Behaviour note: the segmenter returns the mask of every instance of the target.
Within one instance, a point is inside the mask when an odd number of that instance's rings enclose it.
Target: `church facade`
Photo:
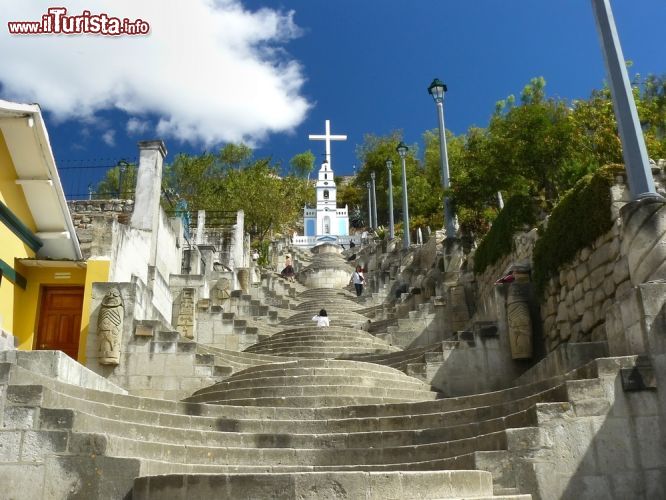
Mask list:
[[[338,239],[333,236],[349,236],[349,221],[347,205],[343,208],[337,207],[336,194],[336,185],[334,179],[334,174],[328,162],[324,162],[321,166],[316,184],[316,208],[304,207],[304,232],[306,237],[314,237],[319,241],[333,241]]]

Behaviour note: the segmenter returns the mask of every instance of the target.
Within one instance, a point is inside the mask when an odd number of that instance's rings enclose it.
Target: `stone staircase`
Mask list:
[[[57,371],[44,370],[31,356],[44,354],[10,352],[0,357],[0,481],[9,498],[183,499],[188,498],[223,498],[504,499],[573,498],[571,491],[580,492],[582,498],[605,498],[602,490],[591,490],[594,478],[614,479],[622,469],[613,458],[619,449],[629,469],[640,459],[621,433],[638,433],[631,418],[659,418],[643,414],[656,405],[653,391],[625,393],[620,381],[646,362],[633,357],[595,359],[566,372],[552,368],[554,362],[538,364],[512,387],[490,391],[464,385],[471,371],[494,375],[489,355],[498,338],[489,328],[457,333],[450,339],[403,349],[388,341],[408,331],[399,318],[406,311],[384,306],[368,307],[347,290],[283,285],[271,279],[256,292],[276,300],[267,310],[255,308],[253,295],[237,294],[241,306],[219,328],[244,329],[243,335],[256,335],[258,341],[241,352],[183,339],[175,332],[156,331],[151,335],[136,337],[130,361],[159,399],[145,397],[140,391],[130,395],[92,372],[76,372],[75,363],[59,362]],[[404,321],[429,321],[435,313],[436,301],[420,303]],[[263,334],[247,330],[254,312],[275,317]],[[329,328],[315,328],[311,315],[325,307],[332,321]],[[313,257],[325,282],[323,262],[337,259]],[[393,333],[380,331],[395,321]],[[598,352],[598,347],[586,349],[586,357]]]
[[[110,493],[131,488],[135,476],[167,474],[182,478],[164,483],[157,476],[137,481],[137,495],[145,486],[153,499],[166,483],[180,491],[199,480],[198,474],[222,474],[218,480],[225,484],[242,480],[235,474],[251,474],[263,484],[275,474],[326,472],[329,478],[349,472],[378,473],[385,472],[461,470],[491,470],[496,491],[514,494],[517,487],[515,467],[526,467],[537,446],[543,450],[543,434],[552,431],[554,421],[604,415],[610,405],[599,378],[577,379],[556,378],[492,393],[428,401],[336,406],[337,402],[309,401],[304,405],[279,405],[280,393],[263,402],[249,391],[258,387],[256,382],[271,377],[291,382],[283,387],[317,387],[324,376],[336,388],[339,376],[355,383],[368,379],[367,369],[393,388],[392,380],[401,380],[415,386],[417,382],[392,369],[362,363],[313,360],[293,362],[275,366],[270,374],[266,365],[250,369],[202,391],[185,402],[156,400],[78,387],[45,377],[10,363],[0,365],[3,392],[2,431],[3,453],[0,474],[4,481],[20,464],[31,464],[34,475],[12,478],[33,492],[47,483],[50,468],[74,463],[83,468],[84,457],[99,476],[94,498],[121,498]],[[597,360],[570,377],[589,376],[631,365],[634,359]],[[410,476],[423,487],[432,473]],[[294,376],[309,380],[310,385],[294,384]],[[108,493],[100,490],[111,481],[117,486]],[[490,497],[493,491],[487,488],[476,495]],[[336,376],[320,368],[325,367],[338,372]],[[448,498],[438,495],[410,498]],[[449,498],[465,496],[458,490]],[[247,399],[228,399],[243,394]],[[292,370],[307,371],[297,376]],[[371,482],[357,487],[371,488]],[[373,498],[381,497],[374,489]]]

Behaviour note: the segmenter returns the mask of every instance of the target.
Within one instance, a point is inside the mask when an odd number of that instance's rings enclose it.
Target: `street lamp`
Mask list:
[[[407,188],[406,169],[406,158],[408,147],[401,141],[397,147],[396,150],[399,154],[401,158],[402,168],[402,179],[403,201],[403,245],[405,249],[409,248],[410,244],[409,217]]]
[[[371,175],[372,197],[373,216],[374,224],[374,229],[377,229],[378,225],[377,211],[376,192],[375,176],[375,172],[371,172],[370,177]]]
[[[660,197],[656,190],[650,166],[644,138],[632,90],[611,7],[609,0],[592,0],[592,6],[602,47],[617,124],[622,146],[623,156],[631,193],[633,200],[648,196]]]
[[[394,225],[393,202],[392,174],[393,161],[389,159],[386,160],[386,165],[388,172],[388,190],[389,212],[389,241],[394,239]]]
[[[370,182],[366,182],[366,186],[368,191],[368,211],[369,227],[372,231],[373,226],[372,211],[372,205],[371,188],[371,184]]]
[[[428,88],[428,91],[435,101],[438,113],[439,122],[440,144],[440,156],[441,170],[442,186],[444,190],[449,189],[450,185],[449,169],[446,138],[445,135],[444,112],[443,108],[444,94],[447,90],[447,86],[438,79],[434,79]],[[449,197],[445,195],[444,200],[444,216],[446,235],[447,238],[455,236],[455,229],[454,218]]]
[[[118,198],[120,199],[123,193],[122,190],[122,181],[126,171],[129,164],[128,162],[124,160],[120,160],[117,165],[118,165],[119,169],[118,186]]]

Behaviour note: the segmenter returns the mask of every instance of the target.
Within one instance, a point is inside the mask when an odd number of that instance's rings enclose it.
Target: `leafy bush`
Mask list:
[[[477,248],[474,259],[474,273],[481,273],[489,266],[495,263],[502,257],[509,254],[512,250],[513,240],[513,234],[527,225],[533,226],[536,222],[536,204],[531,197],[523,195],[516,195],[509,199],[495,220],[490,230],[485,236]]]
[[[542,297],[547,281],[558,272],[561,266],[573,260],[578,251],[590,245],[599,237],[611,229],[613,222],[611,218],[611,198],[610,189],[617,174],[623,171],[622,165],[609,165],[583,177],[567,192],[553,209],[545,229],[540,230],[540,234],[535,246],[533,256],[533,277],[538,295]]]

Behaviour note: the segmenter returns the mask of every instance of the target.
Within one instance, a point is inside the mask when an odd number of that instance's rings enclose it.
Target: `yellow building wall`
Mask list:
[[[28,280],[25,290],[10,281],[4,275],[0,283],[0,328],[14,335],[17,340],[19,349],[32,350],[35,346],[39,317],[39,311],[42,287],[46,285],[61,286],[84,286],[84,291],[78,360],[84,364],[92,299],[92,283],[97,282],[107,282],[109,277],[110,263],[109,259],[95,259],[79,265],[67,264],[61,267],[40,267],[26,266],[20,263],[19,259],[35,259],[35,252],[10,229],[0,222],[0,259]],[[16,184],[17,174],[3,134],[0,130],[0,199],[27,228],[35,232],[36,226],[21,186]],[[66,279],[55,273],[70,273]]]
[[[19,264],[23,275],[27,278],[28,284],[21,301],[15,304],[14,313],[14,335],[17,339],[19,350],[31,350],[35,348],[36,336],[38,327],[41,290],[44,285],[61,286],[84,286],[86,278],[86,269],[72,266],[62,267],[51,267],[45,268],[24,266]],[[64,279],[55,273],[69,273],[70,277]]]
[[[22,350],[31,350],[36,348],[36,339],[38,328],[41,293],[44,286],[83,286],[84,290],[78,354],[77,359],[80,363],[85,363],[85,357],[92,299],[92,283],[97,282],[107,282],[109,275],[110,263],[109,259],[99,260],[89,260],[83,268],[70,266],[41,268],[40,267],[20,266],[28,281],[28,285],[24,293],[21,301],[17,303],[14,312],[15,318],[15,329],[14,333],[18,342],[18,348]],[[69,277],[63,279],[61,273],[69,273]]]
[[[84,298],[82,313],[81,332],[79,343],[78,361],[84,365],[86,361],[86,352],[88,336],[89,322],[91,312],[92,296],[92,284],[96,282],[108,282],[110,271],[110,259],[92,259],[87,261],[87,270],[85,283]]]
[[[37,229],[25,197],[22,187],[16,184],[17,174],[3,135],[0,129],[0,200],[11,209],[16,216],[29,228],[34,232]]]
[[[3,135],[0,130],[0,201],[6,205],[31,231],[35,231],[36,227],[25,198],[22,188],[16,184],[17,175]],[[0,286],[0,328],[14,335],[14,314],[15,304],[23,301],[24,291],[20,288],[3,276]],[[0,222],[0,259],[17,272],[15,258],[33,258],[35,254],[13,231]]]

